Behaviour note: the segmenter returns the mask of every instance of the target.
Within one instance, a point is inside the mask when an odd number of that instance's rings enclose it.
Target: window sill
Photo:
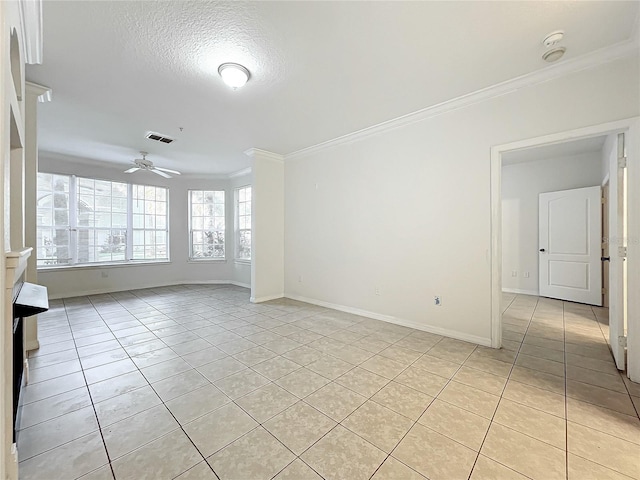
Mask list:
[[[187,260],[187,263],[198,264],[203,263],[207,264],[208,263],[218,263],[223,264],[227,263],[227,259],[215,259],[203,258],[201,259],[191,258]]]
[[[168,260],[162,260],[158,261],[136,261],[122,262],[106,263],[102,264],[98,263],[75,265],[58,265],[49,267],[41,266],[37,267],[37,272],[48,272],[81,269],[95,269],[116,268],[138,266],[170,265],[172,262]]]
[[[251,260],[237,259],[235,259],[234,262],[235,264],[246,265],[251,265]]]

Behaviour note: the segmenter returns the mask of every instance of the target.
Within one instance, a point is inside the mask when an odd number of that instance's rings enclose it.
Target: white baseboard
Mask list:
[[[227,280],[210,280],[208,281],[185,281],[163,282],[155,284],[149,284],[141,285],[135,289],[127,288],[126,291],[132,290],[156,288],[181,285],[232,285],[250,289],[250,286],[243,283]],[[98,289],[81,291],[77,291],[72,293],[55,294],[49,295],[49,300],[54,300],[82,296],[99,295],[119,292],[123,291],[123,288],[114,286]]]
[[[174,285],[216,285],[220,284],[237,286],[245,288],[251,288],[249,284],[228,280],[208,280],[206,281],[186,281],[174,283]]]
[[[260,303],[271,300],[279,299],[284,297],[284,296],[283,292],[279,294],[274,295],[259,297],[251,297],[250,300],[251,303]]]
[[[408,320],[381,314],[360,309],[343,305],[336,304],[302,296],[290,294],[284,294],[288,298],[324,307],[386,322],[448,337],[484,346],[491,346],[491,339],[467,334],[466,333],[434,326],[426,325]]]
[[[516,289],[506,288],[502,288],[503,293],[521,294],[526,295],[539,296],[539,292],[538,290]]]

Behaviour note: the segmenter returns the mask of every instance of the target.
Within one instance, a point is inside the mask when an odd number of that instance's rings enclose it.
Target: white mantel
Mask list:
[[[22,276],[26,269],[29,257],[30,257],[33,249],[31,246],[18,251],[13,251],[5,253],[5,286],[10,295],[9,302],[11,304],[13,300],[12,295],[14,285]]]

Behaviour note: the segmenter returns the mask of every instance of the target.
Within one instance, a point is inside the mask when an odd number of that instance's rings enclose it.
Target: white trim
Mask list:
[[[24,45],[25,63],[30,64],[42,64],[43,38],[42,4],[41,0],[24,0],[19,2],[19,14],[22,25],[22,44]]]
[[[608,172],[607,173],[602,181],[601,186],[602,187],[603,187],[609,183],[610,175]]]
[[[243,283],[235,281],[227,280],[205,280],[203,281],[185,281],[174,284],[177,285],[232,285],[244,288],[250,288],[250,285]]]
[[[182,173],[180,177],[181,179],[206,180],[216,181],[226,180],[230,177],[228,174],[199,173],[192,173],[186,172],[188,173]],[[108,165],[113,165],[112,163]],[[177,177],[172,177],[175,178]]]
[[[491,182],[491,259],[491,320],[492,330],[491,345],[495,348],[500,348],[502,339],[501,331],[502,317],[501,305],[502,287],[502,247],[501,178],[502,154],[511,151],[538,146],[565,142],[572,140],[597,136],[628,130],[634,131],[638,135],[640,116],[626,119],[518,141],[491,147]],[[640,325],[633,325],[632,333],[627,336],[635,336],[631,341],[637,350],[628,358],[636,358],[637,378],[640,377]],[[631,312],[640,312],[640,296],[629,295],[628,302]],[[634,262],[629,258],[629,272],[633,271],[633,267],[640,257],[640,252],[636,252],[637,257]],[[640,278],[637,285],[633,279],[628,286],[630,292],[632,287],[640,291]],[[632,227],[638,229],[640,225],[635,222],[628,222]],[[640,217],[636,212],[635,217],[629,211],[629,218],[635,219]],[[629,147],[629,154],[634,156],[635,152]],[[634,321],[640,323],[640,315]],[[640,239],[636,248],[640,249]],[[627,184],[631,185],[631,177]],[[633,318],[630,313],[629,318]]]
[[[520,289],[506,288],[502,287],[502,292],[506,293],[517,294],[526,295],[539,296],[539,291],[535,290]]]
[[[228,174],[229,179],[243,176],[251,174],[252,170],[251,166]]]
[[[33,94],[37,96],[38,102],[43,103],[50,102],[52,99],[52,92],[51,88],[31,82],[27,81],[25,83],[25,89],[28,94]]]
[[[640,292],[640,145],[640,118],[637,118],[630,126],[626,137],[627,147],[627,185],[636,188],[628,188],[627,195],[627,278],[627,375],[633,382],[640,382],[640,296],[632,292]]]
[[[227,259],[220,259],[205,257],[201,257],[203,258],[197,257],[199,258],[189,258],[187,261],[188,264],[223,264],[227,263]]]
[[[231,285],[246,288],[250,288],[249,285],[239,282],[227,280],[210,280],[206,281],[184,281],[164,282],[156,284],[151,284],[125,290],[129,292],[134,292],[137,290],[141,290],[166,287],[184,285]],[[67,294],[57,294],[49,295],[49,300],[53,300],[83,296],[97,295],[121,292],[123,291],[122,287],[108,287],[104,288],[82,291],[77,291]]]
[[[257,297],[251,297],[250,300],[251,303],[261,303],[267,301],[283,298],[285,297],[284,293],[280,293],[278,294],[260,297],[256,298]]]
[[[286,294],[285,297],[291,299],[357,315],[382,321],[423,331],[456,339],[480,345],[487,346],[491,346],[491,339],[467,334],[452,330],[423,324],[404,319],[368,311],[356,308],[291,294]]]
[[[631,39],[611,46],[571,59],[548,66],[540,70],[498,83],[493,85],[416,111],[327,141],[283,155],[286,161],[302,158],[336,146],[355,142],[371,136],[386,132],[452,111],[463,108],[528,87],[583,70],[588,69],[626,57],[638,54],[638,44]]]
[[[284,163],[284,156],[276,153],[263,150],[255,148],[250,148],[244,152],[244,154],[255,159],[265,159],[275,161],[279,163]]]
[[[46,272],[67,271],[79,269],[105,269],[127,267],[138,266],[171,265],[173,262],[166,260],[155,261],[151,260],[147,261],[143,260],[130,260],[132,261],[120,262],[90,263],[68,264],[63,264],[51,266],[37,266],[37,272]]]

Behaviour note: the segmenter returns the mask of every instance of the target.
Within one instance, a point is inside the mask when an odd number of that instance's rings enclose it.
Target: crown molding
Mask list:
[[[244,154],[255,159],[265,159],[275,161],[283,164],[285,156],[268,151],[255,148],[250,148],[244,152]]]
[[[26,93],[36,95],[39,102],[43,103],[52,101],[52,92],[51,88],[31,82],[27,81],[25,83]]]
[[[83,165],[86,166],[94,166],[99,168],[110,169],[117,173],[122,173],[122,170],[132,165],[124,163],[113,163],[102,160],[98,160],[62,153],[40,150],[39,153],[39,158],[45,162],[49,161]],[[173,177],[173,179],[194,180],[218,180],[222,181],[252,173],[249,167],[232,173],[222,173],[218,174],[210,173],[183,173],[179,176]]]
[[[246,168],[228,174],[227,178],[235,178],[251,174],[252,170],[250,166]]]
[[[22,33],[25,56],[25,62],[28,64],[42,64],[43,41],[42,0],[23,0],[19,2],[19,14],[22,27]]]
[[[639,54],[640,48],[638,41],[633,38],[628,40],[581,56],[548,66],[542,69],[451,99],[381,123],[305,148],[283,155],[286,161],[296,160],[339,145],[347,144],[447,113],[451,111],[467,107],[493,98],[505,95],[520,89],[529,87],[577,72],[615,61],[619,59]]]

